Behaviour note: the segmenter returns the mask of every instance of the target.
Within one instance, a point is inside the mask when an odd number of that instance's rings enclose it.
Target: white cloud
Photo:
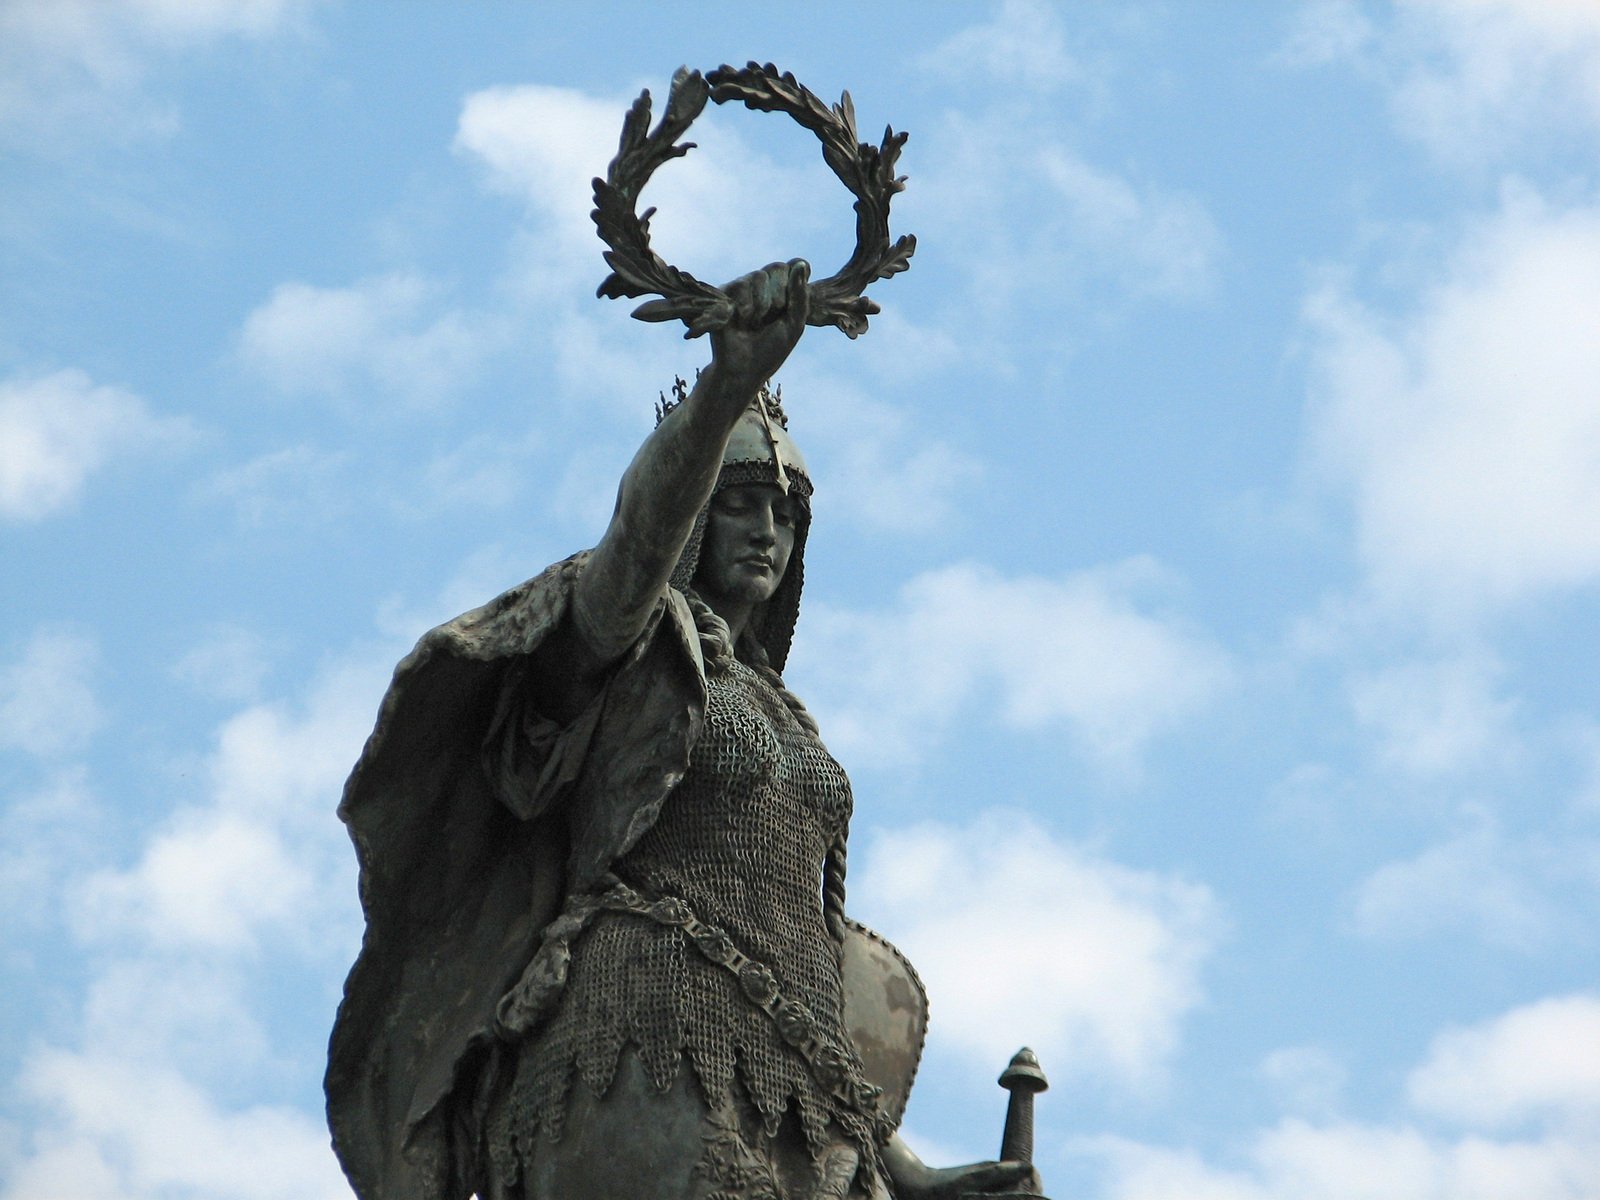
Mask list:
[[[275,817],[324,816],[330,797],[336,798],[370,730],[393,663],[393,647],[386,646],[324,671],[302,705],[263,704],[247,709],[225,723],[220,732],[210,775],[218,808],[243,815],[268,814]]]
[[[1588,993],[1546,999],[1517,1009],[1479,1025],[1448,1030],[1435,1038],[1426,1061],[1409,1075],[1408,1091],[1412,1104],[1420,1110],[1471,1127],[1496,1129],[1517,1125],[1531,1117],[1584,1120],[1591,1129],[1600,1129],[1600,997]]]
[[[591,425],[597,415],[617,419],[649,410],[649,401],[679,373],[687,373],[682,342],[664,330],[651,337],[626,333],[635,348],[628,354],[616,354],[620,330],[626,330],[628,305],[596,305],[592,294],[607,271],[590,213],[592,177],[604,173],[631,97],[597,98],[575,90],[539,85],[495,87],[471,94],[463,103],[454,144],[457,152],[483,165],[490,187],[525,203],[524,222],[511,243],[507,289],[527,315],[520,321],[548,350],[559,386],[549,402],[568,401]],[[683,208],[684,173],[706,177],[705,151],[699,149],[665,166],[650,187],[651,201],[664,209],[651,226],[655,248],[670,259],[676,251],[660,229],[699,215]],[[677,265],[704,274],[701,264],[684,259]],[[692,141],[710,129],[703,116]],[[762,265],[751,260],[737,270]],[[662,199],[663,188],[678,198]],[[660,88],[657,111],[666,96]]]
[[[1600,132],[1600,8],[1585,0],[1410,0],[1401,16],[1401,39],[1409,57],[1395,83],[1393,102],[1399,125],[1448,161],[1478,164],[1516,149],[1518,142]]]
[[[240,521],[253,527],[275,523],[320,524],[339,515],[351,502],[346,484],[350,457],[345,453],[324,451],[309,445],[298,445],[261,454],[247,462],[221,470],[197,486],[199,496],[225,501],[235,507]]]
[[[229,35],[262,37],[278,31],[309,7],[308,0],[132,0],[126,6],[150,35],[180,43],[203,41]]]
[[[1562,740],[1580,770],[1580,781],[1573,802],[1574,811],[1587,814],[1600,813],[1600,722],[1589,717],[1568,722],[1562,733]]]
[[[590,285],[598,281],[598,272],[592,267],[561,296],[550,294],[539,324],[547,338],[559,388],[550,401],[564,401],[563,415],[581,423],[582,435],[572,434],[572,441],[592,441],[603,432],[626,427],[631,442],[640,442],[648,429],[654,402],[679,374],[692,379],[694,370],[710,360],[709,344],[703,340],[688,344],[664,326],[650,329],[628,322],[626,307],[605,308],[589,301]],[[603,431],[596,428],[602,420],[610,423]]]
[[[1593,1200],[1600,1192],[1600,1017],[1600,1001],[1587,994],[1541,1000],[1475,1026],[1443,1031],[1407,1083],[1412,1117],[1385,1126],[1334,1117],[1313,1120],[1295,1116],[1257,1132],[1224,1167],[1190,1151],[1107,1137],[1071,1139],[1068,1154],[1101,1164],[1101,1200]],[[1521,1136],[1487,1137],[1483,1129]]]
[[[235,949],[253,946],[257,927],[304,915],[312,888],[308,864],[297,859],[270,825],[240,817],[190,814],[146,846],[138,864],[130,870],[101,872],[84,883],[76,902],[76,922],[81,938],[117,940],[133,933],[158,945],[190,945],[202,948]]]
[[[1183,301],[1202,295],[1212,286],[1223,243],[1214,222],[1197,200],[1102,167],[1068,144],[1057,126],[1032,124],[1026,114],[1009,109],[976,116],[953,114],[930,134],[925,165],[918,174],[917,219],[920,236],[943,242],[969,276],[968,292],[983,308],[965,317],[991,319],[1018,298],[1030,304],[1046,289],[1056,302],[1094,295],[1097,309],[1144,300]],[[1028,218],[1009,221],[1002,214],[1023,212]]]
[[[1147,598],[1169,584],[1151,560],[1136,560],[1056,578],[1003,575],[990,568],[968,563],[927,572],[906,583],[890,607],[858,613],[811,604],[802,631],[807,678],[802,691],[817,698],[815,706],[830,742],[851,761],[886,763],[911,761],[978,698],[1006,724],[1021,729],[1064,729],[1080,750],[1107,766],[1128,766],[1151,737],[1186,718],[1216,694],[1230,676],[1227,658],[1211,641],[1176,618],[1154,612]]]
[[[172,670],[176,677],[203,694],[227,701],[244,702],[255,698],[270,669],[265,643],[259,635],[247,629],[230,625],[218,625],[210,628],[195,645],[180,658]]]
[[[1316,1046],[1292,1046],[1280,1048],[1265,1056],[1259,1067],[1259,1076],[1267,1083],[1282,1108],[1303,1115],[1317,1115],[1333,1112],[1338,1108],[1347,1079],[1347,1072],[1343,1064],[1327,1050]]]
[[[0,132],[44,148],[85,132],[144,135],[170,133],[178,122],[170,106],[151,96],[144,86],[153,66],[164,56],[197,50],[227,37],[262,39],[300,26],[315,0],[127,0],[114,4],[91,0],[15,0],[0,7]]]
[[[1293,20],[1287,37],[1274,58],[1286,66],[1310,66],[1326,64],[1357,56],[1369,46],[1375,32],[1372,22],[1353,0],[1313,0],[1300,9]]]
[[[55,757],[82,750],[102,722],[102,714],[91,683],[99,655],[98,645],[88,636],[65,629],[43,628],[32,634],[17,660],[0,668],[0,745],[14,747],[40,757]]]
[[[1375,18],[1356,0],[1319,0],[1302,8],[1277,58],[1292,67],[1349,62],[1384,86],[1398,130],[1420,143],[1442,163],[1480,169],[1540,149],[1570,149],[1591,141],[1600,130],[1600,8],[1587,0],[1404,0]]]
[[[530,562],[541,566],[573,552],[574,547],[566,545],[546,549],[534,548],[530,541],[500,541],[481,546],[461,560],[448,580],[431,595],[420,599],[414,596],[391,596],[380,605],[376,620],[378,630],[395,648],[396,656],[410,648],[422,633],[475,608],[531,577]]]
[[[1058,148],[1041,155],[1039,162],[1060,225],[1078,230],[1079,252],[1094,259],[1098,268],[1109,269],[1120,258],[1130,292],[1177,298],[1195,295],[1208,287],[1220,246],[1220,236],[1201,204],[1189,198],[1136,187],[1132,182]]]
[[[90,862],[90,852],[101,841],[106,815],[93,795],[84,766],[76,765],[57,770],[38,787],[12,798],[0,814],[0,907],[7,915],[5,940],[9,951],[28,953],[22,949],[23,940],[53,918],[64,880]]]
[[[1431,776],[1504,766],[1516,753],[1517,737],[1513,727],[1516,704],[1498,694],[1500,666],[1481,653],[1464,653],[1447,659],[1397,664],[1350,678],[1351,703],[1358,722],[1375,735],[1379,760],[1385,767],[1420,776]]]
[[[1336,290],[1320,291],[1307,308],[1313,344],[1312,435],[1321,466],[1353,496],[1360,551],[1376,593],[1388,603],[1453,621],[1469,620],[1529,598],[1593,584],[1600,574],[1600,393],[1600,208],[1552,211],[1521,191],[1511,191],[1500,213],[1474,228],[1445,274],[1404,321],[1388,322]]]
[[[1195,1153],[1146,1145],[1121,1137],[1105,1135],[1075,1138],[1067,1145],[1072,1156],[1099,1163],[1103,1181],[1096,1194],[1102,1200],[1270,1200],[1268,1192],[1241,1172],[1231,1172],[1211,1166]]]
[[[882,533],[930,533],[950,530],[958,496],[983,475],[977,459],[946,443],[930,440],[918,443],[908,431],[913,423],[900,411],[885,405],[870,405],[856,409],[853,419],[880,426],[879,436],[845,442],[824,485],[835,500],[837,514],[845,521]]]
[[[473,379],[479,364],[498,339],[493,322],[442,307],[438,288],[415,274],[399,272],[367,279],[347,287],[320,287],[298,282],[279,284],[267,301],[247,315],[239,340],[243,360],[286,392],[318,394],[353,400],[362,411],[380,413],[398,400],[425,404],[451,398]]]
[[[931,824],[877,834],[857,856],[851,879],[851,910],[886,928],[922,974],[937,1009],[930,1035],[937,1044],[955,1046],[985,1072],[1007,1061],[1020,1039],[1028,1042],[1055,1077],[1098,1077],[1137,1090],[1157,1082],[1178,1040],[1180,1023],[1200,1000],[1199,971],[1221,930],[1217,903],[1205,886],[1115,863],[1084,847],[1057,840],[1022,817],[994,814],[967,827]]]
[[[63,370],[47,376],[14,378],[0,382],[0,519],[32,522],[68,509],[78,501],[89,478],[116,458],[179,443],[189,435],[186,421],[154,416],[140,398],[122,389],[95,385],[82,370]]]
[[[803,159],[800,153],[777,159],[736,128],[741,120],[777,121],[781,118],[712,103],[686,135],[696,148],[661,167],[649,182],[639,208],[657,207],[649,229],[653,248],[668,261],[707,282],[718,284],[772,261],[798,256],[810,258],[819,278],[845,261],[851,244],[837,239],[853,234],[849,195],[821,162],[816,142],[796,125],[784,130],[802,150],[806,168],[789,164]],[[467,97],[459,122],[455,147],[485,163],[492,185],[527,201],[529,222],[540,231],[536,253],[524,269],[526,286],[544,299],[591,292],[606,272],[590,214],[593,203],[590,180],[605,173],[632,97],[597,98],[574,90],[540,85],[490,88]],[[667,101],[666,79],[651,87],[656,120]]]
[[[387,665],[372,661],[332,671],[322,679],[300,712],[280,704],[259,704],[240,713],[222,725],[209,771],[210,803],[181,810],[145,846],[137,862],[127,869],[96,872],[77,890],[73,906],[76,928],[85,940],[137,939],[153,947],[251,953],[266,936],[308,944],[327,944],[326,930],[312,933],[322,914],[338,907],[336,888],[348,885],[352,871],[344,838],[331,815],[343,782],[371,726]]]
[[[205,1197],[209,1200],[279,1200],[349,1196],[318,1112],[239,1099],[271,1093],[310,1095],[319,1059],[281,1041],[280,1022],[299,1020],[305,1004],[283,1004],[293,987],[309,986],[331,1006],[331,978],[353,958],[360,932],[353,855],[334,814],[341,784],[370,727],[395,648],[387,646],[326,669],[300,704],[258,703],[222,724],[209,762],[203,798],[180,809],[145,840],[131,865],[63,878],[73,935],[91,952],[92,973],[75,1023],[75,1047],[36,1047],[23,1064],[21,1098],[30,1110],[25,1134],[6,1153],[4,1199]]]
[[[530,215],[550,233],[557,260],[596,268],[598,242],[588,214],[592,206],[591,179],[605,172],[604,156],[613,153],[628,100],[595,98],[571,89],[540,85],[494,87],[470,94],[463,103],[455,139],[455,149],[479,160],[487,169],[489,181],[496,188],[524,200],[530,207]]]
[[[1209,292],[1223,247],[1219,231],[1200,202],[1119,166],[1112,169],[1076,145],[1093,120],[1085,111],[1105,102],[1101,67],[1087,63],[1069,47],[1064,21],[1054,7],[1031,0],[1008,0],[990,20],[962,31],[924,58],[924,66],[1006,101],[952,105],[940,126],[917,132],[916,188],[905,197],[920,236],[942,245],[968,275],[964,312],[953,318],[969,329],[974,320],[1003,333],[1012,303],[1031,305],[1047,293],[1055,304],[1091,305],[1095,313],[1145,300],[1186,301]],[[1068,84],[1080,91],[1069,106],[1055,93]]]
[[[1534,1200],[1543,1197],[1580,1199],[1583,1187],[1600,1183],[1600,1166],[1581,1160],[1574,1145],[1558,1141],[1494,1144],[1467,1138],[1452,1142],[1436,1141],[1409,1127],[1387,1128],[1350,1122],[1317,1125],[1290,1120],[1261,1136],[1253,1155],[1272,1195],[1295,1195],[1306,1200],[1405,1200],[1437,1197],[1455,1200]]]
[[[457,506],[478,512],[509,505],[523,495],[531,474],[528,459],[538,440],[535,436],[513,438],[480,434],[474,435],[458,446],[433,458],[424,469],[421,480],[430,503],[442,506]]]
[[[1454,1139],[1435,1136],[1408,1125],[1384,1126],[1347,1121],[1316,1123],[1294,1118],[1259,1133],[1249,1145],[1246,1166],[1230,1168],[1210,1164],[1195,1153],[1139,1144],[1127,1139],[1107,1137],[1077,1139],[1070,1147],[1075,1154],[1100,1161],[1104,1171],[1100,1200],[1592,1200],[1600,1191],[1600,1144],[1591,1133],[1558,1133],[1522,1140],[1497,1141],[1471,1136]]]
[[[963,77],[975,74],[1005,79],[1008,84],[1047,94],[1069,84],[1083,83],[1088,74],[1086,67],[1068,47],[1065,32],[1054,8],[1037,0],[1004,0],[992,21],[962,30],[922,58],[922,66],[945,76]]]
[[[54,1118],[33,1131],[31,1144],[1,1195],[6,1200],[77,1200],[153,1200],[157,1197],[204,1197],[219,1200],[349,1200],[349,1187],[334,1161],[321,1120],[294,1110],[264,1105],[229,1111],[168,1066],[159,1063],[45,1050],[30,1057],[21,1082],[29,1096]]]
[[[271,1068],[272,1048],[264,1022],[271,1019],[270,1011],[254,1012],[253,980],[223,960],[202,961],[198,956],[160,954],[105,959],[86,991],[79,1027],[84,1056],[166,1064],[196,1083],[226,1089],[245,1074],[261,1080]]]
[[[786,408],[791,416],[791,431],[808,459],[818,491],[815,505],[828,525],[848,524],[877,533],[905,534],[946,532],[959,521],[955,501],[982,476],[982,465],[975,457],[932,436],[915,414],[875,396],[871,389],[832,373],[811,371],[804,361],[785,373]]]
[[[1353,913],[1356,929],[1367,936],[1410,940],[1448,930],[1467,930],[1503,947],[1533,949],[1545,945],[1560,923],[1559,911],[1545,892],[1557,866],[1534,846],[1507,839],[1492,830],[1477,830],[1430,847],[1414,857],[1388,863],[1364,879],[1355,892]]]

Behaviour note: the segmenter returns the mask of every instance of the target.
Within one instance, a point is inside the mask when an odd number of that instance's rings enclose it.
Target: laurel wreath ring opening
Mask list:
[[[737,99],[753,110],[786,113],[820,139],[825,161],[855,197],[857,246],[844,266],[834,276],[809,284],[809,325],[834,325],[855,339],[880,307],[862,294],[870,283],[907,269],[917,241],[911,234],[891,242],[888,221],[890,202],[906,181],[893,173],[908,134],[887,128],[879,147],[858,140],[854,107],[847,91],[837,105],[828,105],[775,65],[750,62],[743,70],[724,65],[706,75],[682,67],[675,73],[660,121],[652,130],[650,91],[642,91],[625,118],[618,151],[604,179],[593,180],[595,207],[591,216],[608,250],[603,255],[611,271],[596,291],[601,298],[660,296],[637,307],[631,315],[652,322],[683,320],[690,339],[727,324],[734,308],[726,293],[665,262],[649,245],[649,222],[656,209],[635,212],[639,194],[657,167],[694,147],[677,141],[704,109],[708,98],[720,103]]]

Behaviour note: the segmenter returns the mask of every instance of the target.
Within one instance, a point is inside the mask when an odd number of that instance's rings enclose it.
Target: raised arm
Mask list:
[[[597,689],[605,671],[642,633],[679,558],[697,517],[715,485],[726,443],[737,421],[758,390],[783,363],[803,332],[808,311],[809,265],[798,259],[748,274],[724,288],[734,302],[734,314],[726,328],[712,332],[712,360],[683,404],[664,419],[642,446],[624,475],[617,510],[576,586],[571,620],[545,654],[558,659],[567,694],[559,698],[559,707],[575,713]]]

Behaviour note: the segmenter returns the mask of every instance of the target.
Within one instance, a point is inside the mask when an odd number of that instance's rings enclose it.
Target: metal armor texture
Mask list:
[[[861,1067],[845,1031],[839,945],[825,927],[819,886],[824,858],[848,823],[852,797],[844,772],[759,673],[736,661],[708,680],[707,723],[691,754],[689,773],[664,806],[656,823],[613,870],[634,897],[679,899],[697,927],[721,930],[756,971],[731,972],[676,919],[659,920],[619,903],[602,907],[574,943],[568,980],[553,1015],[519,1048],[511,1084],[491,1120],[489,1143],[531,1161],[534,1137],[558,1138],[573,1087],[606,1093],[625,1045],[633,1047],[658,1091],[667,1091],[685,1060],[713,1109],[735,1096],[757,1112],[770,1138],[791,1106],[816,1157],[844,1134],[872,1164],[881,1131],[874,1097],[828,1086],[771,1010],[810,1017],[802,1035],[845,1055],[841,1077],[861,1078]]]

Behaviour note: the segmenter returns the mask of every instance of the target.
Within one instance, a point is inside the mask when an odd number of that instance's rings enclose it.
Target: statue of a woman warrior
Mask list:
[[[799,604],[813,484],[764,386],[797,343],[808,319],[808,266],[798,260],[752,273],[723,289],[731,310],[712,334],[712,358],[689,393],[663,417],[624,475],[615,514],[597,546],[426,635],[399,668],[340,809],[358,848],[367,932],[334,1029],[326,1087],[335,1148],[361,1200],[874,1200],[963,1197],[1026,1186],[1031,1168],[1015,1161],[936,1170],[923,1165],[896,1135],[926,1020],[915,976],[890,948],[843,916],[849,783],[782,675]]]

